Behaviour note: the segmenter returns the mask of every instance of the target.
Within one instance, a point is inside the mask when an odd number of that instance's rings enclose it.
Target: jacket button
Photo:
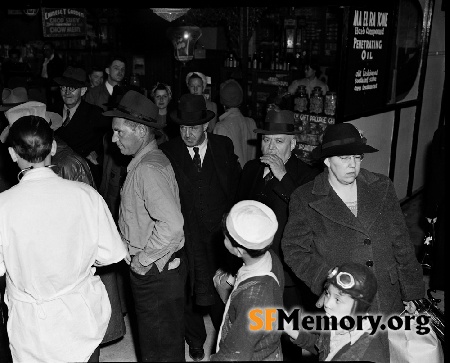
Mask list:
[[[370,245],[371,244],[371,240],[369,239],[365,239],[364,242],[365,245]]]
[[[371,267],[373,266],[373,261],[372,260],[368,260],[366,263],[366,266]]]

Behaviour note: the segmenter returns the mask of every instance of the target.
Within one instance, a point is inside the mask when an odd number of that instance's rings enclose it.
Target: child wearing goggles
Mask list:
[[[329,318],[336,318],[337,324],[337,330],[324,330],[319,333],[311,333],[305,330],[293,330],[291,326],[287,326],[285,332],[290,336],[294,343],[314,354],[319,354],[319,361],[361,361],[386,362],[386,355],[376,333],[372,336],[370,322],[362,316],[368,316],[368,312],[377,291],[377,281],[371,269],[358,263],[345,263],[330,270],[324,286],[324,291],[322,296],[325,313]],[[351,329],[342,328],[343,317],[358,322],[357,316],[362,322],[361,326],[356,325]]]

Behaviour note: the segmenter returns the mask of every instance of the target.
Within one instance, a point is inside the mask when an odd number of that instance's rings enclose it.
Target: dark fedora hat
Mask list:
[[[158,107],[153,102],[143,95],[136,91],[130,89],[122,98],[114,110],[107,111],[102,114],[105,116],[120,117],[158,129],[162,128],[164,125],[162,121],[158,121],[157,118],[159,111]]]
[[[200,125],[205,123],[211,120],[216,114],[206,108],[206,102],[204,96],[200,95],[185,94],[180,97],[180,99],[178,103],[177,110],[171,112],[170,116],[174,122],[180,125],[191,126]]]
[[[312,151],[311,156],[315,159],[320,159],[334,156],[351,155],[360,155],[360,154],[377,152],[378,150],[369,145],[366,144],[366,138],[362,137],[360,133],[356,127],[349,123],[330,124],[325,130],[323,136],[322,143],[319,145]]]
[[[74,87],[79,88],[88,86],[85,69],[80,68],[76,68],[68,66],[61,77],[55,77],[54,80],[57,84],[61,86]]]
[[[277,134],[283,134],[292,135],[297,134],[302,132],[295,128],[295,124],[294,113],[288,110],[275,110],[273,109],[269,111],[268,110],[263,127],[264,128],[254,130],[255,133],[268,134],[272,135]]]
[[[29,101],[28,94],[26,88],[22,87],[17,87],[12,89],[8,88],[3,88],[1,99],[2,103],[0,106],[0,111],[5,111],[13,107],[14,107]]]

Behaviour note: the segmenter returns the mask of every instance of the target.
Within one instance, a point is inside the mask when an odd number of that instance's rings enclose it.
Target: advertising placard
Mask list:
[[[86,13],[85,9],[79,8],[42,8],[43,37],[75,37],[86,36]]]
[[[344,112],[345,116],[365,112],[379,108],[386,104],[388,97],[387,92],[391,76],[390,71],[391,35],[394,22],[392,10],[372,10],[365,8],[363,9],[351,9],[349,17],[347,44],[347,62],[345,82],[345,97]]]

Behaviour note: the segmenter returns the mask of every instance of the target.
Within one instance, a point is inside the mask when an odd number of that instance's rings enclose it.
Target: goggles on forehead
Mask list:
[[[346,272],[337,272],[339,271],[338,267],[334,267],[329,273],[327,278],[331,280],[334,276],[337,284],[344,289],[350,289],[355,286],[355,282],[354,278],[350,273]]]

